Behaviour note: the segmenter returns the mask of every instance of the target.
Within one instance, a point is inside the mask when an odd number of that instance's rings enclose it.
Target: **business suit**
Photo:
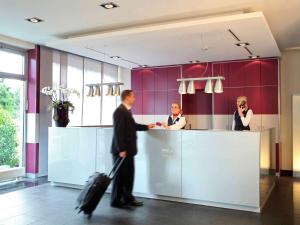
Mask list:
[[[145,131],[149,129],[147,125],[138,124],[135,122],[130,110],[122,103],[115,111],[113,115],[113,130],[114,130],[112,143],[111,152],[113,156],[113,161],[115,162],[120,159],[119,154],[122,151],[126,151],[127,155],[120,169],[115,178],[113,183],[113,187],[111,199],[111,205],[116,206],[120,205],[122,198],[127,204],[135,200],[132,194],[134,179],[134,157],[137,153],[137,136],[136,131]]]

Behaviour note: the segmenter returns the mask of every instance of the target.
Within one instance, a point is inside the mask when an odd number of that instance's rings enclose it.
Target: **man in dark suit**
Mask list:
[[[125,205],[136,206],[141,206],[144,204],[136,200],[132,194],[133,187],[134,181],[134,157],[137,153],[137,136],[136,131],[145,131],[154,127],[154,124],[144,125],[136,123],[131,113],[131,109],[135,102],[135,98],[134,94],[132,90],[124,90],[121,95],[122,104],[116,109],[113,115],[113,122],[114,132],[113,136],[111,152],[113,156],[114,163],[124,157],[125,157],[124,161],[114,179],[111,200],[111,206],[120,208]]]

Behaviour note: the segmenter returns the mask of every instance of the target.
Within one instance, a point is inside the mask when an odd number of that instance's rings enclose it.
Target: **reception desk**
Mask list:
[[[189,130],[169,131],[153,129],[147,132],[138,132],[138,154],[135,161],[136,169],[134,191],[136,196],[174,201],[250,211],[260,212],[274,186],[273,163],[275,145],[273,129],[257,132],[242,132],[210,130]],[[89,127],[75,127],[73,128],[49,128],[49,159],[48,178],[55,185],[81,188],[89,176],[94,172],[108,172],[112,166],[112,158],[110,152],[113,128]]]

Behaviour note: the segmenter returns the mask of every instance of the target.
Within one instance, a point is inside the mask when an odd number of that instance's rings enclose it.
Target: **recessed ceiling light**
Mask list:
[[[116,59],[120,59],[122,57],[118,56],[112,56],[109,58]]]
[[[261,57],[257,55],[256,55],[252,55],[248,57],[251,59],[256,59]]]
[[[195,60],[192,60],[188,62],[192,63],[199,63],[201,61]]]
[[[100,5],[102,7],[106,9],[111,9],[119,7],[118,5],[112,2],[106,2],[108,3],[104,3]]]
[[[141,65],[141,67],[146,68],[144,67],[148,67],[148,65]]]
[[[24,19],[27,21],[33,23],[38,23],[43,22],[43,20],[39,18],[35,17],[30,18]]]
[[[242,43],[238,43],[235,45],[242,47],[248,46],[250,44],[247,42],[242,42],[244,43],[240,42]]]

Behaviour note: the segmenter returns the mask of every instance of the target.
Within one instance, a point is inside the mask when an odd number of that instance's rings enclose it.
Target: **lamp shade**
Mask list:
[[[115,85],[114,92],[114,96],[120,96],[120,86],[119,85]]]
[[[100,88],[99,86],[95,86],[95,91],[94,96],[100,96],[101,95]]]
[[[89,90],[87,96],[88,97],[93,97],[94,95],[94,90],[93,86],[89,86]]]
[[[223,87],[221,79],[218,79],[215,84],[214,91],[216,93],[223,93]]]
[[[186,86],[185,81],[181,81],[179,88],[179,94],[186,94]]]
[[[206,82],[205,89],[205,93],[213,93],[213,84],[211,79],[208,79]]]
[[[113,96],[113,87],[114,86],[110,85],[109,84],[107,94],[105,95],[109,96]]]
[[[189,94],[195,94],[195,90],[194,81],[190,81],[188,85],[187,92]]]

